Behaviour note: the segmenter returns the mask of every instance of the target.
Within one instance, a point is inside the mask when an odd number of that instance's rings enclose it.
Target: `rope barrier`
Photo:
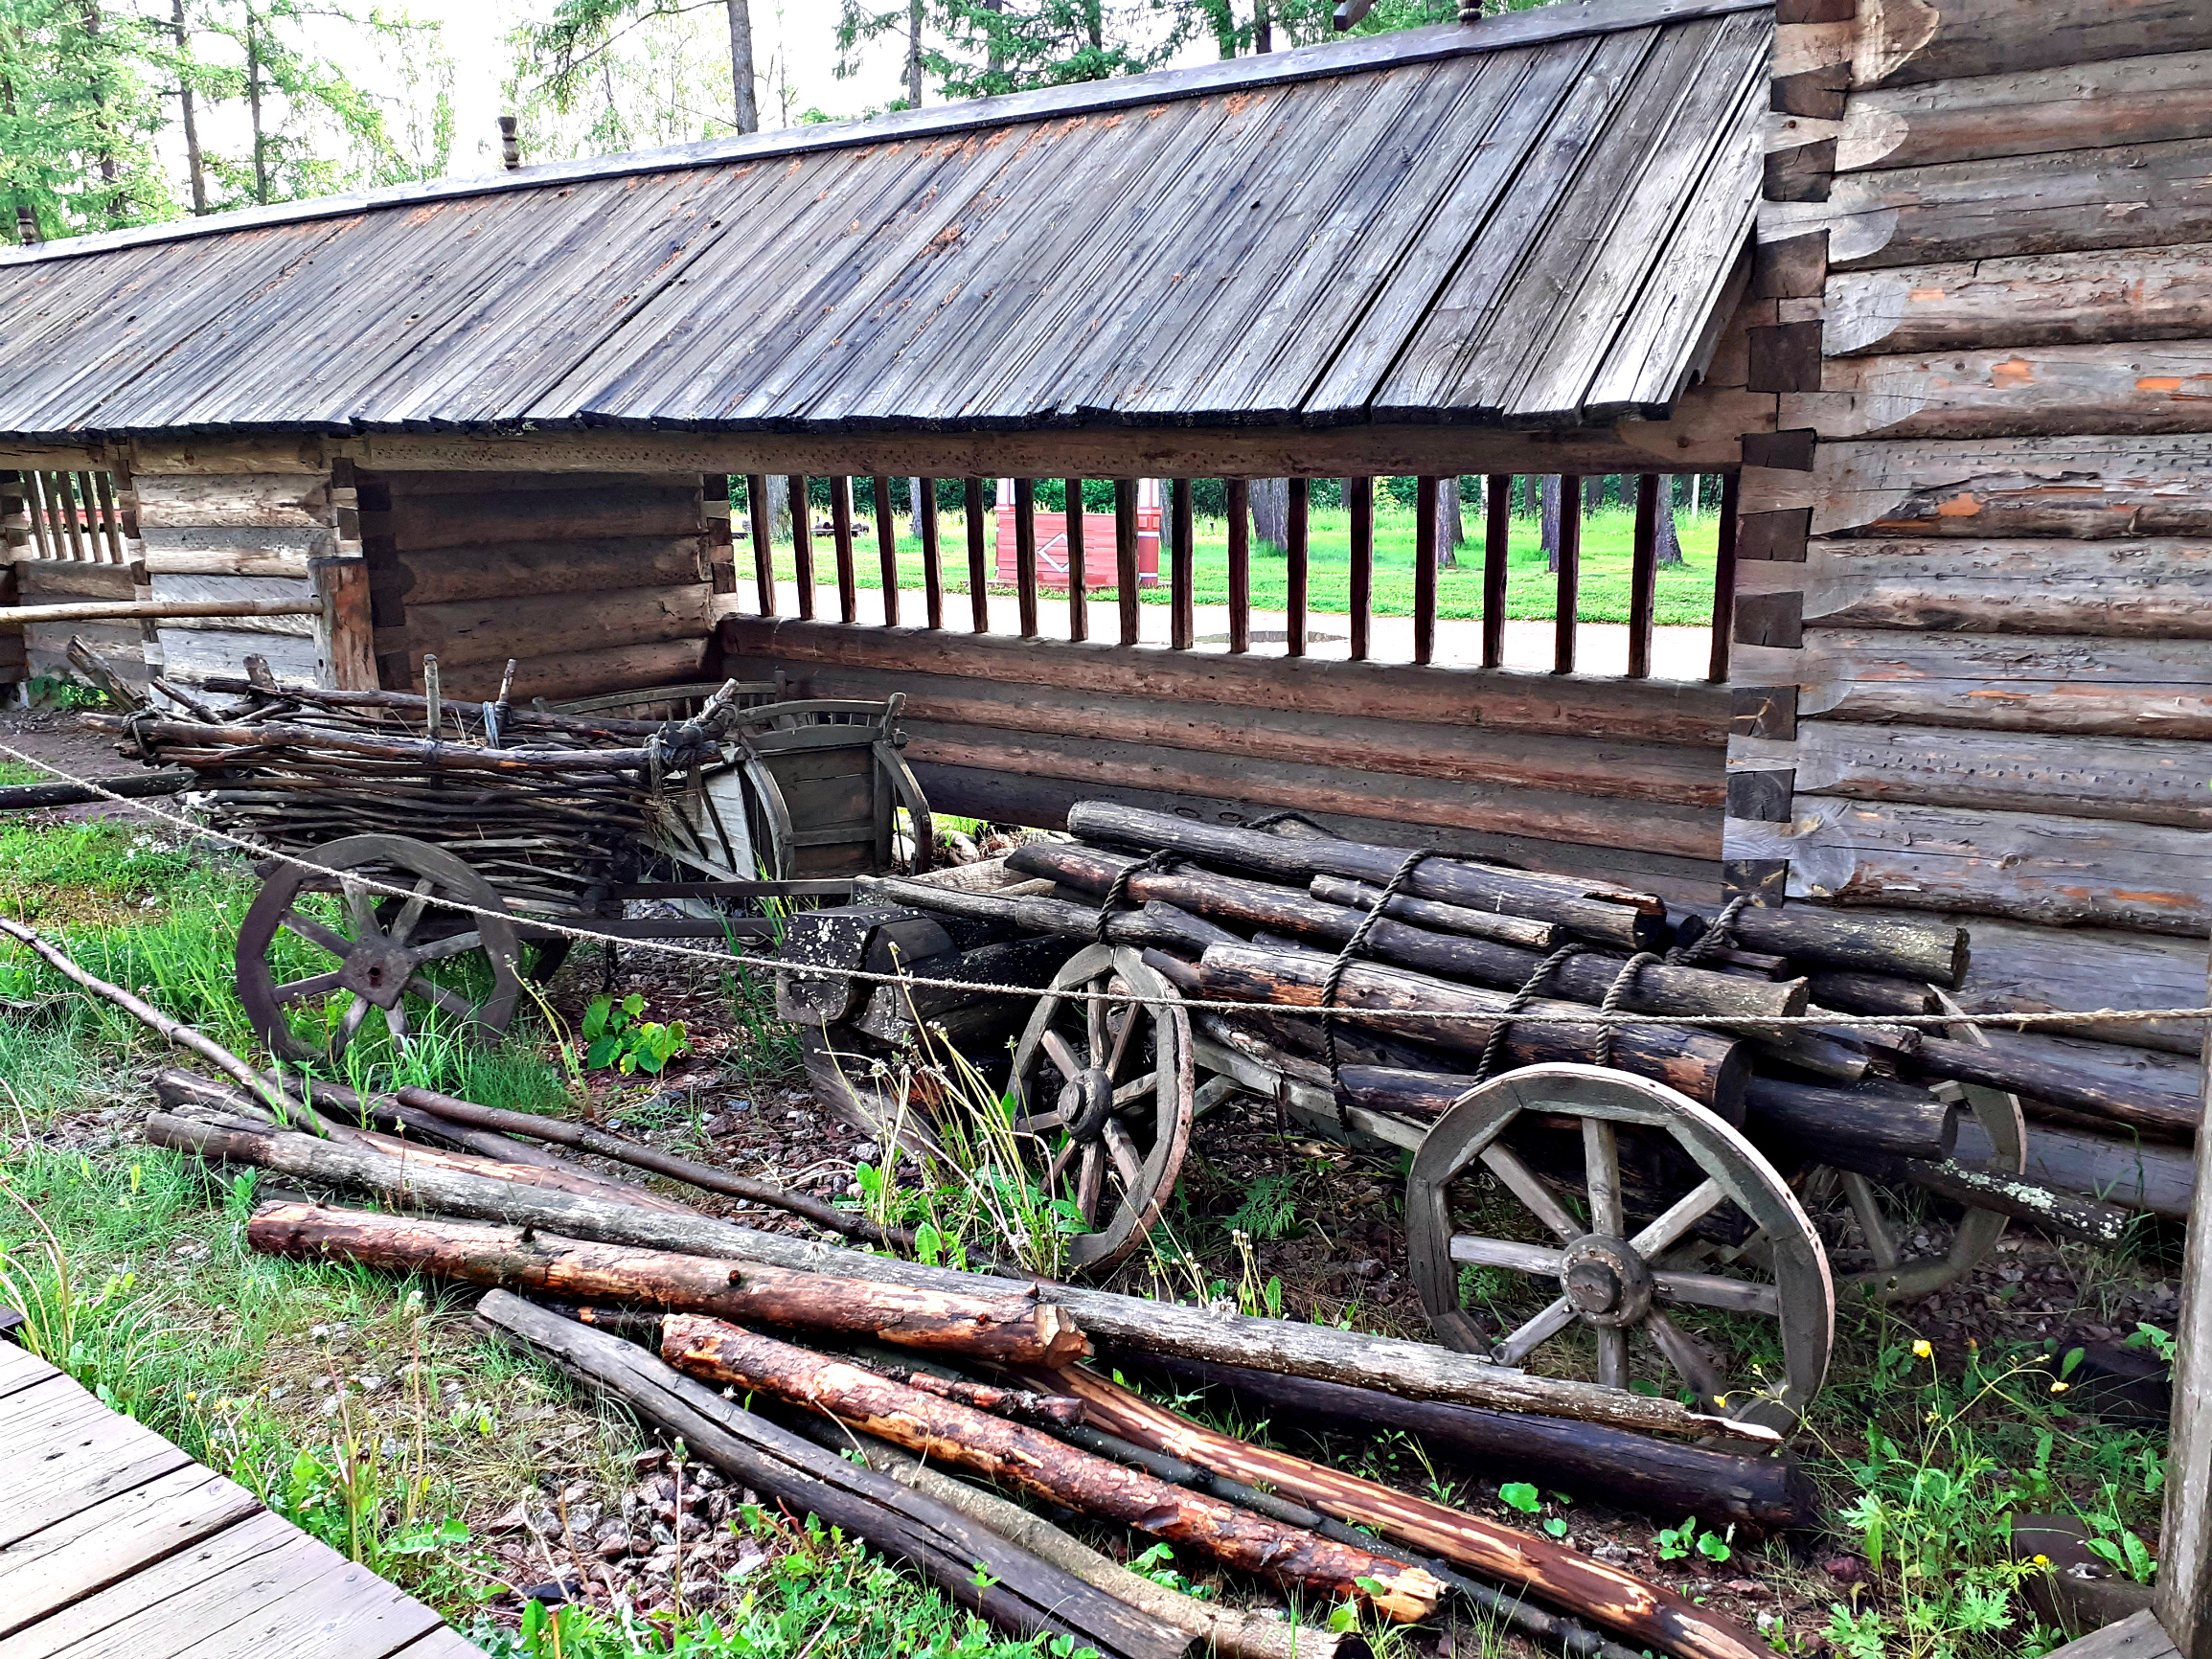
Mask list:
[[[1876,1015],[1779,1015],[1749,1020],[1738,1015],[1643,1014],[1593,1009],[1586,1013],[1515,1013],[1519,1022],[1602,1030],[1620,1026],[1659,1024],[1682,1028],[1737,1030],[1748,1026],[1770,1030],[1940,1029],[1964,1025],[2023,1030],[2095,1024],[2212,1020],[2212,1007],[2156,1009]],[[103,800],[192,835],[403,901],[417,897],[414,889],[341,871],[116,793],[2,741],[0,753]],[[825,966],[808,967],[809,975],[971,993],[1145,1006],[1177,1006],[1198,1011],[1249,1012],[1256,1005],[1250,1002],[1051,989]],[[782,970],[792,966],[779,958],[685,946],[671,941],[637,939],[530,916],[529,926],[567,938],[729,966]],[[1500,1020],[1499,1012],[1420,1008],[1383,1010],[1281,1004],[1267,1006],[1284,1014],[1321,1019],[1423,1019],[1444,1024],[1490,1024]],[[441,898],[438,908],[512,923],[515,913]]]

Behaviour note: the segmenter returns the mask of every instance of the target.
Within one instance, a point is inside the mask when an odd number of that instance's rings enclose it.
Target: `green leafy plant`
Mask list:
[[[592,1070],[612,1066],[625,1077],[640,1071],[657,1076],[671,1059],[689,1052],[688,1033],[682,1021],[664,1023],[642,1020],[646,1005],[643,996],[633,992],[617,1002],[609,995],[595,996],[587,1008],[579,1032],[587,1046],[583,1064]]]
[[[1539,1489],[1534,1484],[1523,1482],[1507,1483],[1499,1489],[1499,1499],[1510,1508],[1519,1512],[1532,1515],[1540,1512],[1542,1506]]]
[[[1273,1241],[1290,1238],[1301,1229],[1294,1206],[1294,1193],[1299,1171],[1267,1171],[1254,1180],[1243,1203],[1227,1217],[1226,1228],[1259,1241]]]

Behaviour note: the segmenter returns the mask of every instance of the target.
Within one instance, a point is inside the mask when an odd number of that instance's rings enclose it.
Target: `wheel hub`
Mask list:
[[[1650,1308],[1654,1284],[1648,1265],[1626,1240],[1590,1235],[1568,1247],[1562,1261],[1561,1280],[1563,1292],[1579,1316],[1588,1324],[1614,1329],[1637,1323]]]
[[[1102,1139],[1106,1122],[1112,1112],[1114,1086],[1110,1074],[1102,1068],[1092,1067],[1083,1071],[1062,1087],[1058,1102],[1068,1135],[1079,1144]]]
[[[380,935],[357,942],[348,954],[340,970],[340,986],[384,1011],[397,1007],[419,960],[414,953]]]

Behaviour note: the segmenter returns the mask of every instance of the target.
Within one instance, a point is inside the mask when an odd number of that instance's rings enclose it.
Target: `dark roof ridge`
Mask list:
[[[1479,21],[1363,36],[1202,65],[925,107],[865,120],[800,126],[670,148],[539,165],[478,177],[451,178],[255,208],[0,249],[0,266],[54,261],[154,243],[347,216],[372,210],[884,143],[1275,85],[1653,25],[1771,9],[1775,0],[1578,0]]]

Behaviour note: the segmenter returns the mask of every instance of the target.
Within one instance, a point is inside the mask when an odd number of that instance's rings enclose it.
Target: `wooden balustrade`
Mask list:
[[[126,534],[112,476],[104,471],[27,471],[22,473],[22,491],[29,522],[31,556],[40,559],[114,564],[127,563]]]
[[[1447,540],[1446,478],[1414,479],[1411,661],[1420,666],[1458,658],[1494,670],[1506,666],[1511,543],[1517,512],[1534,513],[1540,489],[1556,490],[1559,513],[1551,576],[1556,591],[1549,668],[1557,674],[1579,672],[1586,479],[1490,475],[1479,493],[1480,653],[1439,651],[1441,572],[1459,561]],[[1055,589],[1065,596],[1065,640],[1092,639],[1090,547],[1105,548],[1102,524],[1085,521],[1083,478],[1057,479],[1062,506],[1039,510],[1038,479],[992,480],[962,478],[970,630],[993,632],[990,596],[1012,585],[1020,638],[1062,637],[1043,603]],[[1112,580],[1120,644],[1141,643],[1141,588],[1164,580],[1170,649],[1197,649],[1198,576],[1196,542],[1200,479],[1164,479],[1156,511],[1135,479],[1112,479]],[[1260,536],[1251,481],[1224,480],[1217,500],[1225,518],[1227,630],[1206,639],[1242,657],[1276,636],[1253,631],[1253,592],[1262,556],[1282,558],[1283,655],[1308,655],[1312,619],[1312,481],[1294,477],[1276,498],[1287,511]],[[1648,473],[1634,479],[1626,678],[1653,677],[1662,554],[1669,545],[1674,485],[1669,474]],[[1377,479],[1342,479],[1349,659],[1375,658]],[[940,630],[946,624],[946,587],[936,479],[917,479],[909,505],[921,555],[921,588],[926,627]],[[1737,479],[1722,475],[1709,678],[1726,680],[1733,609]],[[883,624],[902,625],[898,479],[869,478]],[[860,622],[854,478],[831,477],[826,483],[841,621]],[[768,478],[744,477],[758,615],[778,615]],[[86,474],[81,483],[47,486],[33,507],[41,547],[66,545],[69,524],[46,505],[61,497],[99,505],[83,513],[80,539],[92,546],[103,533],[106,493]],[[816,615],[810,478],[790,476],[791,560],[799,618]],[[1150,551],[1155,537],[1168,568],[1154,574]],[[1690,504],[1712,498],[1694,487]]]

